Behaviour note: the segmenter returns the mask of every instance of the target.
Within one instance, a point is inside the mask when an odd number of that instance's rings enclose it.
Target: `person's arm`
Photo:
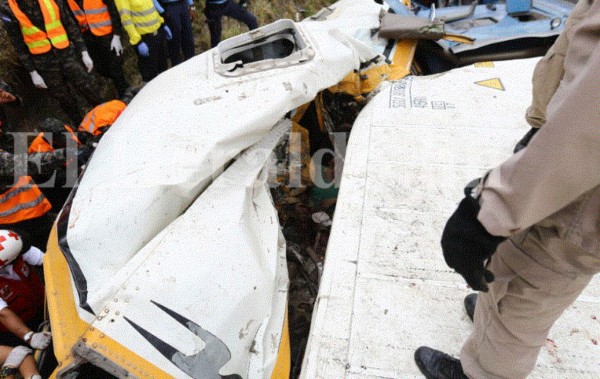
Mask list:
[[[74,19],[70,10],[66,6],[66,1],[60,0],[54,0],[59,8],[61,22],[70,40],[75,46],[79,52],[88,51],[86,46],[82,35],[78,25]]]
[[[128,0],[115,0],[115,4],[119,12],[123,28],[127,33],[129,37],[130,44],[134,46],[138,44],[141,40],[141,35],[137,31],[134,25],[132,20],[131,15],[130,5]]]
[[[0,323],[13,334],[21,339],[23,339],[29,332],[33,332],[25,324],[18,315],[11,310],[10,309],[3,300],[0,300],[0,306],[4,306],[0,311]]]
[[[29,329],[17,314],[12,311],[8,306],[4,306],[4,308],[0,309],[0,323],[13,334],[21,339],[35,349],[45,349],[50,344],[51,338],[51,334],[48,332],[40,332],[36,333]],[[2,299],[0,306],[2,306],[2,303],[6,304]]]
[[[478,219],[492,235],[507,236],[525,229],[561,209],[585,193],[600,185],[600,97],[599,93],[600,83],[600,2],[596,2],[575,30],[566,53],[564,78],[547,108],[547,121],[527,147],[490,172],[485,182],[480,200],[481,208]]]
[[[104,0],[105,3],[108,9],[109,14],[111,19],[113,30],[113,34],[120,35],[118,36],[123,36],[123,27],[121,22],[121,18],[118,10],[115,4],[114,0]]]
[[[538,62],[535,68],[532,79],[532,101],[525,115],[526,121],[534,128],[540,128],[546,121],[546,113],[547,105],[557,89],[564,74],[563,63],[572,33],[573,28],[582,20],[589,9],[591,4],[591,0],[579,0],[571,12],[565,23],[564,29],[542,59]]]
[[[28,73],[36,70],[31,58],[30,53],[23,39],[19,24],[9,7],[7,2],[3,2],[0,8],[0,17],[3,21],[4,27],[10,39],[19,59],[24,66]]]

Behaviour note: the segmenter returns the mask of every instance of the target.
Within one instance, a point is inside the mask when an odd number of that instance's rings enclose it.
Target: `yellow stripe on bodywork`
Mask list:
[[[291,366],[291,361],[290,340],[288,328],[288,324],[287,303],[286,306],[286,310],[282,333],[281,340],[276,363],[272,374],[271,379],[289,378],[290,374]]]
[[[71,279],[71,273],[67,263],[58,245],[56,224],[51,232],[44,261],[44,270],[46,290],[54,350],[59,365],[50,378],[55,378],[77,363],[71,351],[76,344],[83,342],[87,348],[94,351],[126,370],[135,377],[142,378],[168,378],[173,377],[152,364],[81,319],[78,314]]]

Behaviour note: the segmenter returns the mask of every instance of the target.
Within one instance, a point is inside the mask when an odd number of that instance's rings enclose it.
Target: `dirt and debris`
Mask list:
[[[289,138],[285,139],[275,150],[276,164],[271,192],[278,212],[280,224],[287,243],[287,259],[290,284],[289,289],[288,316],[291,345],[291,368],[290,378],[298,378],[308,337],[314,304],[317,296],[325,259],[325,255],[336,204],[341,176],[345,146],[339,146],[339,141],[347,141],[353,121],[364,106],[350,96],[323,91],[314,101],[307,105],[291,117],[293,124]]]

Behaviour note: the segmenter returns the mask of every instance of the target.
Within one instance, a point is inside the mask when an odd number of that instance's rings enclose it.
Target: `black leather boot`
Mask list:
[[[464,373],[461,365],[460,360],[442,352],[425,346],[421,346],[416,350],[414,355],[415,361],[422,374],[428,379],[468,379]]]
[[[473,321],[476,303],[477,301],[477,293],[473,293],[468,295],[464,298],[464,304],[466,312],[470,319]]]

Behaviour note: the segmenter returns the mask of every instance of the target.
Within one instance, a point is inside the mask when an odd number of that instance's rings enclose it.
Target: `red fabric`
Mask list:
[[[34,319],[44,307],[44,286],[37,275],[23,259],[20,255],[13,263],[13,270],[19,276],[21,280],[16,280],[0,277],[0,297],[7,303],[9,308],[19,316],[22,320],[26,324]],[[0,324],[0,332],[9,332],[4,326]]]

